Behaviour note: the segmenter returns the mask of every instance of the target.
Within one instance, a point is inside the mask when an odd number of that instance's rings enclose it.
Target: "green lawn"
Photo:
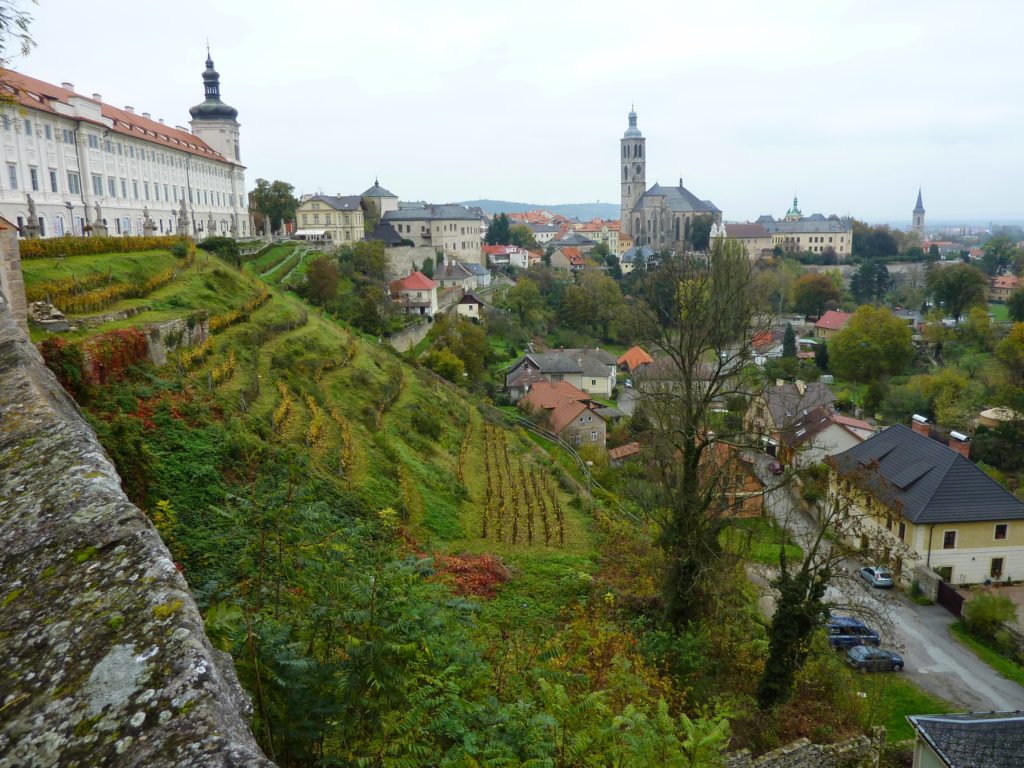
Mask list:
[[[913,738],[913,730],[906,719],[906,715],[933,714],[941,714],[953,711],[950,703],[924,691],[908,679],[901,677],[901,673],[877,673],[859,677],[864,683],[855,688],[866,693],[869,701],[873,702],[872,723],[886,726],[888,742],[895,742]]]
[[[780,550],[785,535],[781,528],[771,518],[750,518],[740,520],[722,533],[722,543],[730,551],[743,558],[768,565],[778,565]],[[787,541],[785,548],[787,560],[794,563],[799,562],[803,556],[801,548],[791,541]]]
[[[996,322],[1009,322],[1008,308],[1005,303],[988,303],[988,310]]]
[[[20,262],[26,289],[31,289],[38,284],[86,277],[97,273],[109,274],[115,283],[141,283],[178,263],[178,258],[165,249],[132,253],[98,254],[64,258],[31,259]]]
[[[963,622],[959,621],[952,625],[951,630],[958,640],[973,651],[978,657],[1002,676],[1024,686],[1024,668],[1002,655],[997,651],[990,647],[983,641],[970,634]]]

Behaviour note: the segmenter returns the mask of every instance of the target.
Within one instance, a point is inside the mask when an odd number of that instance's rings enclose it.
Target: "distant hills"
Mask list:
[[[617,219],[620,215],[620,205],[605,203],[575,203],[551,205],[515,202],[498,200],[482,199],[465,201],[460,204],[472,207],[477,206],[489,214],[508,213],[520,213],[540,209],[572,219],[577,219],[581,221],[588,221],[595,218],[606,219]]]

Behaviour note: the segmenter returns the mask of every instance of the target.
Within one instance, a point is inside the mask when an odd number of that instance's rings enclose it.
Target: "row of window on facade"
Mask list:
[[[53,228],[52,233],[55,237],[70,235],[82,236],[85,232],[85,227],[92,223],[86,221],[80,216],[71,217],[71,225],[68,229],[63,214],[54,214],[52,224]],[[144,235],[143,218],[115,217],[111,223],[104,217],[103,224],[108,227],[113,226],[113,235]],[[164,219],[158,218],[153,220],[156,231],[162,234],[172,234],[177,232],[173,218]],[[50,234],[47,217],[38,216],[39,237],[46,237]],[[18,215],[15,222],[20,236],[26,237],[26,221],[24,216]],[[221,219],[216,225],[215,231],[226,235],[230,230],[230,221]],[[198,219],[195,225],[197,232],[202,233],[206,222]]]
[[[144,148],[138,148],[138,154],[134,145],[100,138],[98,134],[86,133],[86,139],[89,148],[123,156],[127,155],[131,159],[140,159],[180,168],[185,168],[185,161],[181,158]],[[224,169],[207,167],[202,163],[194,167],[198,172],[221,177],[228,177],[228,172]],[[64,128],[59,130],[61,140],[64,144],[75,145],[74,130]],[[13,122],[9,115],[4,114],[0,117],[4,131],[11,131]],[[46,140],[54,140],[54,131],[51,125],[43,124],[43,135]],[[28,118],[23,118],[24,129],[27,136],[34,136],[32,120]]]
[[[114,199],[129,199],[128,180],[107,176],[104,188],[104,176],[97,174],[91,174],[93,194],[98,197],[107,196]],[[197,202],[207,205],[212,204],[219,207],[235,206],[236,196],[209,190],[195,190],[195,200],[192,189],[187,189],[189,203]],[[161,198],[161,184],[152,183],[152,199],[150,182],[142,182],[142,199],[170,202],[178,202],[178,185],[163,184],[163,198]],[[67,193],[74,195],[81,195],[81,182],[79,172],[68,171]],[[7,163],[9,189],[16,191],[19,187],[18,169],[16,163]],[[29,185],[32,191],[37,192],[41,191],[41,182],[38,167],[29,167]],[[58,172],[50,168],[48,172],[49,192],[59,193]],[[140,188],[138,180],[131,180],[132,199],[140,200]],[[187,190],[182,187],[182,194]]]
[[[340,215],[337,223],[339,224],[350,225],[350,214],[345,213]],[[329,213],[324,213],[324,225],[332,225],[332,215]],[[320,215],[316,213],[312,214],[313,224],[320,224]],[[305,225],[309,224],[308,218],[310,214],[302,214],[302,224]]]

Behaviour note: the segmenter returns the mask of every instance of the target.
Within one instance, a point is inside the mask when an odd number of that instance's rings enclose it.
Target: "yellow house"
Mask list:
[[[296,210],[297,229],[295,235],[300,239],[315,241],[329,241],[335,245],[351,244],[362,240],[365,236],[364,219],[360,196],[340,196],[313,195],[303,198]]]
[[[953,432],[948,446],[931,438],[926,419],[915,417],[913,429],[898,424],[827,460],[832,470],[829,492],[831,502],[843,504],[863,522],[860,545],[880,552],[906,583],[914,565],[920,563],[942,575],[944,580],[957,585],[1024,579],[1024,504],[969,460],[969,438]]]

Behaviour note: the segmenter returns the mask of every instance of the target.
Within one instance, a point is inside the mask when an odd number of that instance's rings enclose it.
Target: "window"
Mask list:
[[[62,129],[62,139],[64,143],[69,144],[74,144],[74,135],[72,131],[68,129]]]
[[[88,134],[88,144],[89,148],[95,149],[99,149],[99,141],[97,136],[93,134]]]
[[[597,440],[597,432],[595,431],[591,431],[591,442],[596,442]]]
[[[596,386],[596,379],[592,379],[591,381],[591,385],[594,386]]]
[[[128,197],[127,188],[127,183],[125,179],[121,179],[120,181],[121,197],[126,199]]]
[[[153,188],[154,200],[160,200],[160,184],[155,182],[154,181]]]
[[[129,156],[131,159],[135,159],[135,147],[131,145],[129,145]]]
[[[1008,524],[995,524],[994,540],[1006,540],[1008,531]]]
[[[81,187],[79,174],[75,172],[68,172],[68,192],[73,195],[77,195],[81,194]]]
[[[955,549],[956,545],[956,530],[945,531],[943,535],[943,549]]]
[[[103,145],[104,151],[108,153],[113,153],[113,144],[109,139],[105,139]]]
[[[103,195],[103,181],[101,176],[94,174],[91,176],[93,192],[98,197]]]
[[[110,197],[116,198],[117,194],[116,185],[116,180],[112,177],[108,177],[107,182],[107,186],[108,192]]]
[[[303,215],[302,213],[302,224],[307,226],[308,222],[308,215],[304,213]]]
[[[893,521],[891,515],[887,515],[886,518],[886,529],[891,532],[893,525]]]
[[[44,135],[46,140],[52,140],[53,136],[52,126],[48,125],[44,125]]]
[[[33,191],[39,191],[39,186],[38,169],[34,167],[30,167],[30,181],[31,187]]]
[[[144,199],[148,201],[150,198],[150,193],[149,182],[144,182],[143,185],[144,195]]]
[[[898,530],[900,540],[903,541],[905,540],[906,526],[904,522],[900,522]]]
[[[123,149],[123,144],[119,142],[117,145],[117,154],[120,156],[124,154]],[[128,231],[127,228],[126,231]]]
[[[58,192],[57,172],[54,170],[49,170],[49,176],[51,192],[56,193]]]
[[[9,131],[11,127],[10,119],[8,115],[4,114],[2,117],[3,129]]]
[[[8,176],[10,187],[13,190],[18,188],[17,173],[17,169],[16,165],[12,163],[8,163]]]
[[[1001,578],[1003,574],[1003,567],[1004,559],[1000,557],[991,559],[990,574],[991,578],[996,579]]]
[[[329,225],[332,223],[331,220],[331,215],[332,214],[329,213],[325,214],[325,224]]]
[[[24,127],[26,136],[31,136],[33,133],[32,124],[31,120],[26,118],[24,121]]]
[[[133,198],[137,200],[139,197],[139,188],[137,179],[132,181],[133,193]]]

